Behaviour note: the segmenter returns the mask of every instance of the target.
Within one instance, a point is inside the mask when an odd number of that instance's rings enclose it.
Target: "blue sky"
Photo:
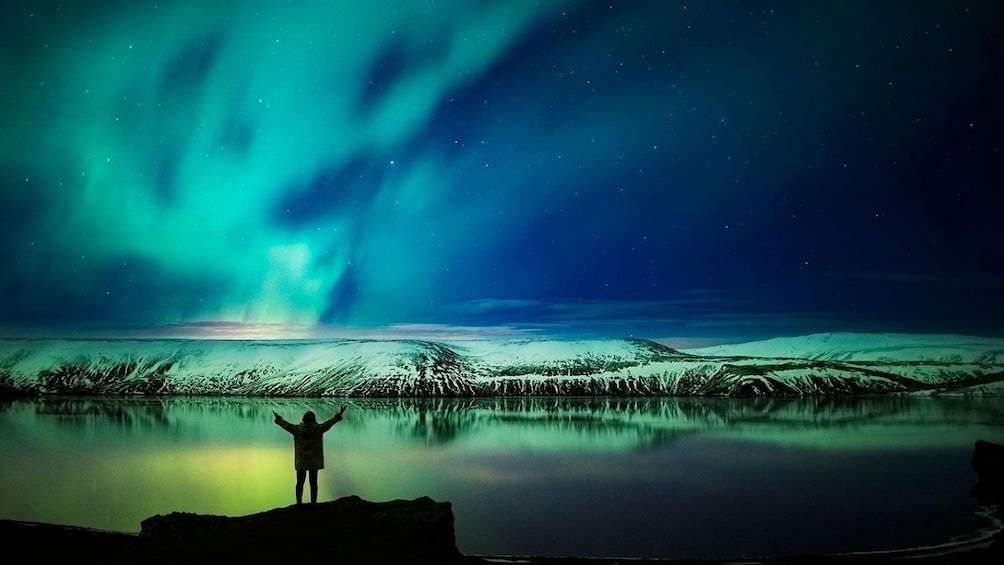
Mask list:
[[[390,1],[367,2],[15,2],[0,25],[0,238],[6,256],[0,267],[0,326],[5,334],[386,335],[399,333],[633,336],[726,340],[827,331],[1000,334],[1004,278],[1000,195],[1002,175],[1002,8],[999,2],[730,2]]]

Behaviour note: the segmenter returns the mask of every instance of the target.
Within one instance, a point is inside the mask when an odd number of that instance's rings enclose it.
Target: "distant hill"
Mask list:
[[[395,397],[580,396],[777,396],[903,393],[989,395],[1004,394],[1004,368],[1001,341],[956,336],[820,334],[684,351],[640,339],[560,340],[513,340],[446,342],[415,340],[310,340],[300,341],[0,339],[0,394],[196,395]]]
[[[821,333],[794,337],[780,337],[759,341],[684,350],[690,354],[708,356],[739,356],[851,361],[928,361],[958,363],[1004,363],[1004,339],[956,335],[920,334],[904,334]]]

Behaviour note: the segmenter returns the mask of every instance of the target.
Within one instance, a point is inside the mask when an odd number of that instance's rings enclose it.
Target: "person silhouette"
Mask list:
[[[323,434],[343,419],[347,406],[342,406],[340,410],[331,418],[318,424],[315,413],[310,410],[304,413],[301,424],[294,424],[287,421],[274,411],[274,422],[292,435],[294,440],[294,464],[296,472],[296,481],[295,492],[297,505],[302,505],[304,481],[309,477],[310,489],[310,503],[315,505],[317,498],[317,481],[318,471],[324,467],[323,442]]]

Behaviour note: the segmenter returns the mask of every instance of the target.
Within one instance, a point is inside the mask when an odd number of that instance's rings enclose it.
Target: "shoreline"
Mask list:
[[[351,496],[330,502],[279,508],[248,516],[229,517],[175,513],[155,516],[143,521],[140,534],[37,522],[0,519],[0,531],[9,551],[35,551],[43,547],[62,547],[77,558],[100,560],[109,565],[132,563],[173,564],[187,560],[238,559],[246,565],[274,564],[277,559],[333,558],[343,563],[389,564],[524,565],[697,565],[755,564],[771,565],[823,563],[838,565],[904,562],[920,564],[968,564],[1004,562],[1004,513],[999,503],[986,509],[990,525],[963,539],[925,547],[865,552],[701,559],[496,555],[465,555],[456,550],[451,504],[426,498],[375,503]]]

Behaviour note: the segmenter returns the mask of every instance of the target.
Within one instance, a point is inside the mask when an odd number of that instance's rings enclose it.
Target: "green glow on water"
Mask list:
[[[793,539],[812,540],[819,530],[854,528],[855,497],[890,498],[889,507],[871,510],[876,520],[905,519],[894,512],[917,512],[918,536],[931,535],[922,524],[956,513],[958,518],[943,527],[957,533],[974,503],[964,497],[975,478],[968,464],[973,440],[1001,438],[1004,406],[1001,399],[889,398],[773,400],[699,399],[574,399],[398,400],[172,398],[168,399],[43,399],[10,401],[0,406],[0,443],[5,463],[0,468],[1,517],[135,532],[146,517],[176,511],[241,516],[293,503],[292,442],[271,420],[272,409],[295,421],[309,408],[322,417],[349,403],[346,419],[325,436],[326,467],[320,474],[320,502],[352,494],[375,501],[426,496],[453,502],[461,550],[477,552],[541,551],[644,552],[641,548],[619,549],[624,536],[582,517],[597,513],[600,506],[626,528],[696,530],[692,556],[705,556],[727,542],[706,531],[709,521],[722,520],[723,506],[740,524],[758,538],[759,527],[780,527],[762,516],[802,511],[784,500],[817,499],[833,504],[831,515],[802,519],[811,532],[792,532]],[[560,539],[527,539],[517,530],[500,529],[500,519],[568,522],[577,534],[562,547]],[[684,518],[653,505],[663,496],[688,509]],[[734,508],[734,497],[749,499],[742,509]],[[596,547],[574,545],[595,539]]]

